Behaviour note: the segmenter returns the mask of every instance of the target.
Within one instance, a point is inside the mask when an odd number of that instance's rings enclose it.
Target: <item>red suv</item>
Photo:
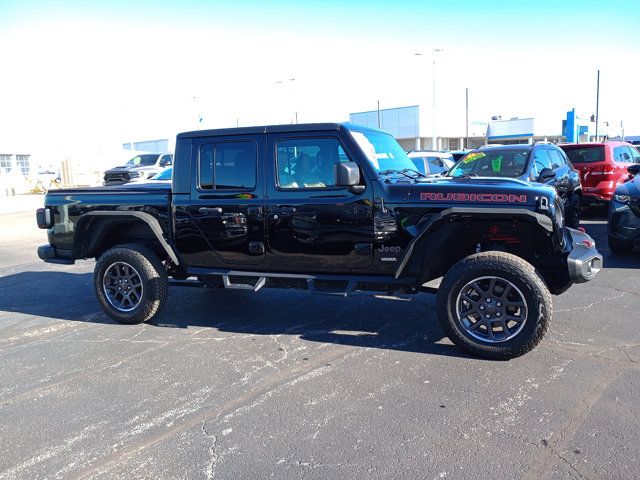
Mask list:
[[[630,143],[617,141],[609,141],[602,143],[563,144],[558,145],[566,154],[573,165],[580,173],[583,195],[582,204],[606,203],[610,201],[617,186],[624,182],[628,177],[627,167],[634,163],[640,163],[640,154]]]

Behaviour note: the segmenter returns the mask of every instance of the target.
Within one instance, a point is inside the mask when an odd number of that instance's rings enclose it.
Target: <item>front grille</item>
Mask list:
[[[128,172],[119,172],[115,173],[105,173],[104,178],[104,183],[124,183],[129,182],[131,178]]]

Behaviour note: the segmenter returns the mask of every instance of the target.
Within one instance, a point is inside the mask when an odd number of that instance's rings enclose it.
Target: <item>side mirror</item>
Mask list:
[[[355,193],[359,193],[364,190],[364,187],[360,185],[360,171],[358,165],[354,162],[335,163],[335,185],[338,186],[347,187]]]
[[[556,177],[556,173],[553,169],[549,168],[543,168],[539,174],[538,181],[539,182],[544,182],[552,179]]]
[[[632,176],[638,175],[640,172],[640,164],[632,164],[634,165],[630,165],[627,169],[628,173]]]

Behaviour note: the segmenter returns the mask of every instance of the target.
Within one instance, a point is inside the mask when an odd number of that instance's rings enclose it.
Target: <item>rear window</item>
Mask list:
[[[568,149],[563,149],[568,157],[572,164],[603,162],[605,159],[604,147],[599,146],[597,147],[574,148]]]

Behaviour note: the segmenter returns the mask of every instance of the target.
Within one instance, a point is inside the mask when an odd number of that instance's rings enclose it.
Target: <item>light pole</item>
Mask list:
[[[436,54],[443,51],[442,49],[433,49],[432,53],[433,71],[433,78],[432,83],[433,89],[432,96],[433,94],[432,115],[432,148],[434,151],[438,150],[437,146],[436,133]]]
[[[469,101],[468,88],[465,88],[465,145],[463,146],[463,150],[468,149],[469,139],[469,120],[468,116],[469,108]]]
[[[292,104],[294,104],[293,98],[293,83],[297,79],[293,78],[290,78],[286,80],[278,80],[274,83],[285,86],[285,84],[290,86],[289,93],[290,91],[290,100]],[[295,119],[295,123],[298,124],[298,113],[296,110],[294,113]],[[295,105],[290,105],[294,108],[295,110]],[[290,123],[293,124],[293,118]]]
[[[600,79],[600,71],[598,68],[597,73],[597,78],[596,99],[596,105],[595,124],[596,122],[595,129],[595,141],[598,142],[598,132],[599,110],[599,93],[600,87],[599,89]]]
[[[437,151],[436,128],[436,54],[442,52],[444,49],[434,48],[432,51],[432,150]],[[420,56],[424,55],[420,52],[418,52],[413,55]]]

